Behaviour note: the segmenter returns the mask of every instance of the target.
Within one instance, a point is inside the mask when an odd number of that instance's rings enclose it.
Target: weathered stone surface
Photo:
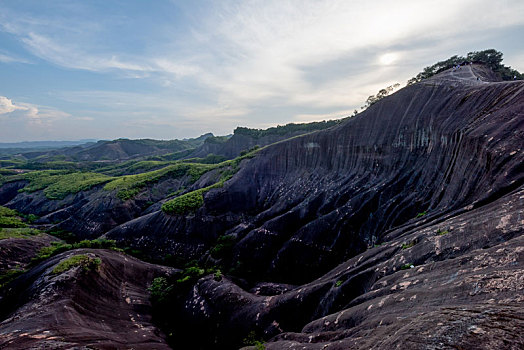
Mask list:
[[[421,220],[412,220],[420,213],[427,211],[427,220],[461,212],[490,202],[521,186],[524,182],[523,170],[524,124],[523,111],[524,87],[522,82],[486,82],[473,80],[470,66],[459,74],[449,72],[401,90],[377,103],[361,114],[334,128],[285,141],[260,151],[254,159],[246,160],[241,170],[222,188],[210,191],[205,196],[205,206],[194,214],[183,216],[167,216],[160,211],[127,223],[109,232],[107,237],[139,243],[144,237],[144,228],[149,227],[148,240],[160,240],[178,254],[193,259],[196,246],[199,252],[211,248],[219,234],[232,234],[238,237],[232,261],[241,260],[245,270],[263,279],[295,284],[306,282],[313,276],[319,276],[345,260],[384,240],[387,231],[404,224],[418,225]],[[219,223],[219,229],[210,229],[214,223]]]
[[[234,276],[205,276],[188,289],[180,289],[173,311],[178,327],[175,348],[228,349],[243,347],[242,340],[253,330],[269,349],[520,349],[524,347],[524,266],[524,82],[489,82],[490,72],[475,66],[456,72],[448,71],[387,97],[357,116],[331,129],[288,140],[261,150],[255,158],[243,161],[240,170],[224,187],[207,192],[203,208],[183,216],[169,216],[157,210],[118,226],[105,235],[160,256],[172,252],[180,257],[209,259],[207,252],[224,233],[236,237],[232,255],[222,262],[234,269]],[[36,296],[0,325],[1,334],[8,334],[5,342],[31,338],[15,334],[15,329],[27,329],[33,335],[57,321],[44,312],[38,317],[38,296],[57,286],[45,271],[58,261],[52,260],[31,273],[35,281],[26,296]],[[50,328],[67,343],[52,343],[56,347],[97,344],[82,326],[99,320],[96,330],[103,335],[108,347],[123,344],[141,345],[135,338],[126,339],[104,328],[99,318],[90,314],[79,316],[71,329],[60,323]],[[85,300],[98,305],[86,292],[93,280],[99,289],[136,280],[143,292],[145,278],[137,278],[132,270],[145,271],[141,263],[119,265],[107,280],[95,275],[82,275],[71,289],[82,299],[64,296],[45,304],[52,306],[59,300]],[[129,321],[116,318],[117,330],[132,329]],[[103,259],[123,259],[118,253],[108,252]],[[162,341],[147,333],[148,346]],[[149,279],[161,268],[148,265]],[[116,310],[129,310],[115,297]]]
[[[113,349],[117,348],[136,349],[169,349],[162,334],[152,325],[151,320],[148,286],[154,277],[168,274],[169,269],[149,264],[113,251],[81,249],[64,253],[52,258],[36,267],[17,281],[12,287],[11,297],[0,299],[3,320],[0,324],[0,348],[13,349],[71,348],[80,349]],[[76,254],[86,254],[91,257],[102,259],[98,269],[86,272],[79,266],[59,274],[52,274],[52,269],[61,261]],[[5,313],[14,309],[14,313],[5,318]]]

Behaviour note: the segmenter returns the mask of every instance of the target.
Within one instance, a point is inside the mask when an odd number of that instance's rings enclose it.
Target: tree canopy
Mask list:
[[[480,63],[488,66],[504,80],[511,80],[515,77],[518,79],[524,79],[524,75],[508,66],[506,66],[502,63],[503,59],[503,53],[493,49],[486,49],[488,50],[470,52],[465,56],[467,57],[455,55],[445,60],[436,63],[430,66],[426,67],[416,76],[408,80],[407,84],[410,85],[421,81],[453,67],[467,62]]]

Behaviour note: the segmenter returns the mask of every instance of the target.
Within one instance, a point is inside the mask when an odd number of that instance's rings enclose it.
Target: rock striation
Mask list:
[[[524,347],[524,262],[524,82],[496,82],[487,68],[476,65],[447,71],[396,92],[369,107],[366,111],[329,129],[281,141],[258,151],[255,157],[243,160],[237,173],[221,187],[206,191],[202,208],[182,215],[168,215],[154,206],[146,212],[135,211],[131,217],[114,223],[103,236],[154,256],[175,255],[181,260],[220,264],[225,274],[205,276],[186,288],[175,289],[170,312],[176,328],[171,344],[174,348],[229,349],[244,347],[246,338],[265,340],[265,349],[520,349]],[[100,271],[84,273],[74,269],[57,276],[49,272],[65,255],[55,257],[17,279],[11,287],[24,291],[0,324],[0,346],[17,348],[44,347],[104,347],[162,348],[167,346],[162,334],[151,325],[146,290],[154,276],[166,276],[173,271],[127,257],[114,251],[81,251],[101,258]],[[213,254],[220,237],[229,237],[228,255],[218,256]],[[22,203],[12,184],[4,192],[15,197],[9,203]],[[122,290],[134,290],[137,302],[127,303]],[[210,177],[204,178],[193,187],[209,186]]]

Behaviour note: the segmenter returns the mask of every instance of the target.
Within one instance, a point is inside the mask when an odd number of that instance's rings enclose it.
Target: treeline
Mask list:
[[[281,126],[273,127],[266,129],[253,129],[245,127],[237,127],[234,131],[234,135],[244,135],[252,137],[258,139],[265,136],[276,135],[287,135],[292,134],[296,132],[308,132],[325,129],[333,126],[339,123],[341,120],[328,120],[330,121],[325,121],[306,123],[297,123],[299,124],[292,123]]]
[[[455,55],[445,60],[436,63],[430,66],[426,67],[416,76],[407,81],[407,85],[410,85],[431,77],[445,70],[470,62],[484,64],[488,66],[504,80],[513,80],[516,76],[516,79],[524,79],[524,75],[508,66],[502,65],[503,57],[503,53],[493,49],[488,49],[486,50],[469,52],[465,57],[461,56]]]

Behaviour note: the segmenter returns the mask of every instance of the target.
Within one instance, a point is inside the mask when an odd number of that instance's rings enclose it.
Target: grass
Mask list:
[[[0,228],[0,240],[4,239],[13,238],[28,238],[36,235],[40,233],[40,231],[35,229],[24,227],[22,228]]]
[[[41,248],[37,255],[32,260],[33,265],[48,258],[69,250],[82,248],[99,249],[110,249],[122,251],[116,247],[116,241],[112,240],[102,239],[96,239],[94,240],[85,240],[75,243],[71,244],[59,242],[52,242],[51,245]]]
[[[210,164],[182,163],[177,163],[157,170],[133,175],[127,175],[119,177],[106,184],[104,189],[110,191],[117,190],[117,195],[120,199],[125,200],[131,199],[139,193],[141,189],[150,183],[155,183],[163,178],[168,177],[179,178],[188,174],[193,182],[197,180],[206,172],[216,168],[216,165]]]
[[[55,267],[52,271],[52,274],[59,274],[69,270],[70,269],[77,266],[82,267],[83,271],[87,272],[93,270],[97,270],[101,263],[101,258],[93,258],[83,254],[75,255],[67,259],[63,260],[58,264]]]
[[[401,249],[408,249],[414,246],[417,242],[414,240],[412,241],[411,242],[402,244]]]
[[[0,217],[10,217],[15,216],[18,214],[17,211],[14,210],[6,207],[0,206]]]
[[[7,179],[10,181],[25,180],[30,182],[22,189],[18,192],[33,192],[43,190],[46,197],[53,200],[62,199],[69,194],[73,194],[78,192],[87,190],[94,186],[110,181],[112,178],[103,174],[88,172],[76,172],[72,173],[64,170],[44,170],[40,171],[35,171],[10,177]]]
[[[445,235],[449,233],[449,230],[445,230],[443,231],[440,229],[438,229],[436,233],[438,236],[442,236]]]
[[[421,212],[417,214],[415,218],[419,218],[424,216],[427,215],[427,211],[423,211],[425,212]]]
[[[48,199],[62,199],[69,194],[72,194],[88,190],[92,187],[109,181],[113,178],[102,174],[94,173],[72,173],[59,176],[56,181],[47,187],[44,191],[44,193]]]
[[[222,169],[220,181],[212,185],[189,192],[168,201],[163,204],[161,209],[164,213],[174,215],[183,215],[198,210],[204,203],[203,194],[212,189],[222,187],[226,181],[230,179],[239,169],[240,162],[245,159],[254,157],[255,154],[261,149],[257,148],[245,154],[232,160],[230,160],[217,164],[208,164],[209,169]]]
[[[18,267],[13,269],[7,270],[0,274],[0,290],[9,283],[25,272],[25,270],[21,268]]]
[[[10,209],[6,207],[0,206],[0,228],[22,228],[27,227],[27,224],[23,222],[19,216],[18,215],[17,211]]]
[[[201,207],[204,203],[203,194],[214,188],[218,188],[223,186],[224,181],[220,181],[212,185],[187,193],[168,201],[162,205],[162,211],[168,214],[175,215],[182,215],[191,212],[195,211]]]
[[[18,238],[22,236],[23,231],[17,230],[6,230],[7,228],[14,229],[19,229],[26,228],[27,224],[22,221],[17,211],[10,209],[6,207],[0,206],[0,239],[7,238]]]

